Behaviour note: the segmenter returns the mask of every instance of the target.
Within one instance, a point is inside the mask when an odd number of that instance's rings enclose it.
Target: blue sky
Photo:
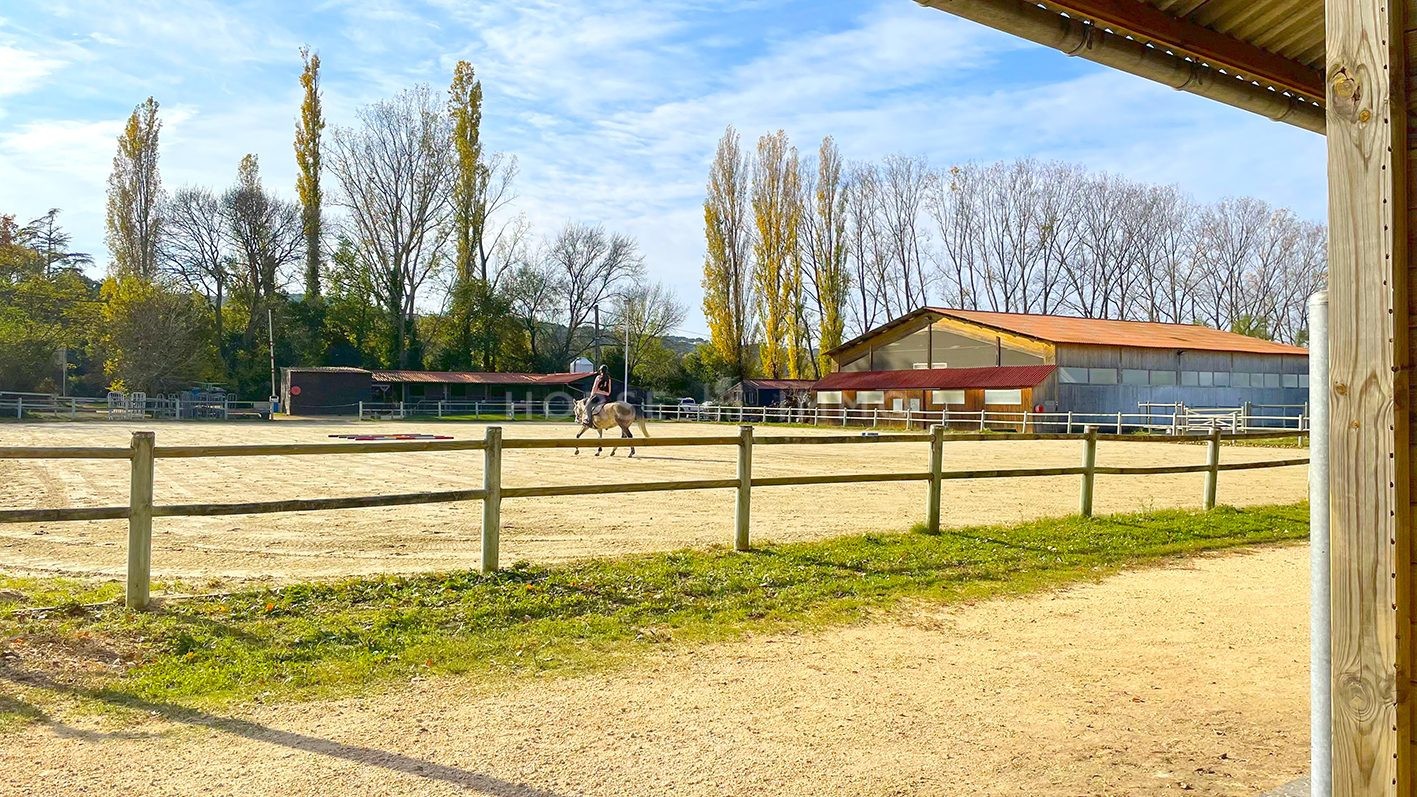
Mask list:
[[[163,106],[162,172],[168,189],[189,183],[226,187],[243,153],[258,153],[267,185],[293,198],[294,166],[290,142],[299,98],[299,46],[307,42],[322,55],[326,113],[334,125],[349,121],[357,107],[420,81],[444,88],[456,59],[474,62],[485,90],[483,139],[489,148],[517,155],[520,165],[516,206],[544,233],[568,219],[600,223],[638,236],[654,277],[670,284],[693,310],[685,330],[701,331],[698,284],[703,245],[700,207],[708,162],[725,125],[733,123],[747,139],[783,127],[805,154],[831,133],[849,159],[876,158],[891,152],[927,155],[937,165],[1030,156],[1066,159],[1144,180],[1178,184],[1201,200],[1248,193],[1320,220],[1325,213],[1323,138],[1068,57],[903,0],[349,0],[216,2],[212,0],[0,0],[0,210],[28,219],[58,206],[79,247],[105,261],[102,224],[105,182],[119,130],[129,111],[151,93]]]

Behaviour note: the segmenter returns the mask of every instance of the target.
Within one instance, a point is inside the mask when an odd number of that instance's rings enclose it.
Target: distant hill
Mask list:
[[[687,354],[699,346],[709,344],[708,340],[670,335],[663,338],[666,347],[680,356]]]

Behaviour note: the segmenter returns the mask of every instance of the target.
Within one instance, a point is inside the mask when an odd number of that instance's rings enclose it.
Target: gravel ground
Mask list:
[[[1291,546],[1193,559],[1047,594],[952,607],[920,606],[861,625],[812,634],[759,637],[715,646],[668,645],[663,654],[621,670],[578,677],[495,684],[448,677],[399,685],[391,691],[332,701],[249,707],[230,715],[176,719],[161,707],[133,723],[61,712],[0,737],[0,795],[426,795],[479,794],[521,797],[588,795],[1177,795],[1253,795],[1292,781],[1307,765],[1307,550]],[[0,680],[0,699],[22,704],[31,696]]]
[[[188,588],[251,580],[288,581],[380,572],[413,572],[473,567],[479,563],[480,514],[476,504],[463,503],[339,511],[156,520],[153,547],[154,577],[190,579]],[[710,491],[507,501],[503,508],[502,560],[550,562],[604,555],[727,544],[732,540],[732,492]],[[480,487],[481,452],[158,460],[155,497],[158,503],[225,502]],[[799,540],[870,531],[900,531],[924,518],[924,484],[879,484],[759,489],[753,499],[754,540]],[[481,439],[484,426],[470,423],[378,423],[339,421],[260,423],[40,423],[0,425],[0,445],[126,445],[133,429],[156,429],[158,445],[328,441],[328,435],[353,431],[422,432]],[[601,458],[559,450],[506,452],[503,470],[507,485],[732,478],[735,453],[726,447],[642,449],[639,459]],[[0,525],[0,572],[123,575],[126,523],[107,521]],[[127,502],[127,463],[98,460],[0,461],[0,507],[108,506]],[[951,525],[1010,522],[1076,511],[1078,477],[948,481],[944,487],[944,521]],[[927,445],[901,444],[761,447],[753,456],[756,476],[927,469]],[[1098,476],[1096,512],[1199,506],[1203,487],[1199,473],[1140,477]],[[1075,441],[1006,442],[948,442],[945,452],[947,469],[1077,465],[1081,451]],[[1219,500],[1236,505],[1298,501],[1307,496],[1306,467],[1222,473]],[[1204,446],[1102,442],[1099,465],[1203,463]],[[565,422],[508,424],[506,437],[571,437],[575,429]],[[651,423],[652,436],[733,434],[730,426]],[[1294,457],[1296,451],[1227,446],[1224,461],[1248,461]],[[764,427],[760,435],[814,433]]]

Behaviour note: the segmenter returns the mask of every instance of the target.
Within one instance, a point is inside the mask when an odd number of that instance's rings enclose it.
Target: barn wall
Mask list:
[[[318,415],[357,415],[359,402],[370,400],[372,376],[369,372],[323,371],[284,369],[282,377],[282,392],[283,406],[288,414],[309,416]],[[300,395],[291,395],[291,386],[299,386]]]
[[[1246,403],[1262,405],[1295,405],[1288,409],[1257,407],[1253,414],[1297,416],[1307,401],[1307,356],[1120,347],[1060,345],[1057,354],[1060,371],[1057,375],[1056,398],[1059,410],[1083,413],[1136,413],[1141,403],[1182,403],[1195,408],[1240,407]],[[1070,381],[1066,368],[1118,368],[1118,385],[1081,384]],[[1122,381],[1122,369],[1173,372],[1173,384],[1127,384]],[[1270,377],[1260,386],[1233,384],[1236,374],[1278,375],[1280,384],[1272,386]],[[1183,384],[1195,373],[1199,382],[1200,372],[1209,372],[1212,383],[1218,379],[1214,374],[1225,374],[1228,384]]]
[[[840,371],[895,370],[908,370],[930,363],[936,368],[988,367],[998,365],[1002,354],[1002,365],[1037,365],[1046,361],[1042,356],[1015,348],[984,330],[977,336],[968,336],[937,326],[919,328],[899,338],[855,354],[853,359],[842,361]]]

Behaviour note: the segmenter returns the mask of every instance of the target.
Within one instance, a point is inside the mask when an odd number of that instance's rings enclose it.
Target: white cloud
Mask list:
[[[42,84],[43,79],[63,66],[65,62],[59,59],[0,43],[0,74],[6,77],[0,83],[0,96],[22,94],[33,90]]]

